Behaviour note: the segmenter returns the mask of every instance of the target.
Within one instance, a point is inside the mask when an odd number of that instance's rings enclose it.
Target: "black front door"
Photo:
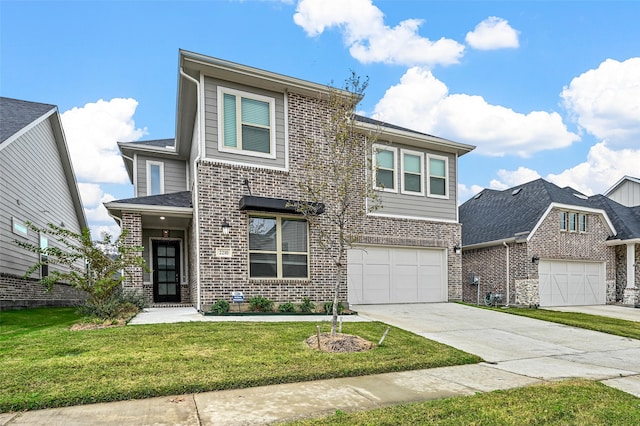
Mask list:
[[[157,240],[153,242],[153,282],[154,302],[180,302],[180,268],[179,245],[179,241],[163,241]]]

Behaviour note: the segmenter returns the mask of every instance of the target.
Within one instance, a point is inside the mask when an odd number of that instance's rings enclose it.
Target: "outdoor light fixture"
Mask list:
[[[540,260],[539,256],[535,255],[532,258],[532,263],[536,265],[540,264],[539,263],[539,259]]]
[[[460,254],[461,252],[461,248],[459,244],[456,244],[453,248],[454,253],[456,254]]]
[[[165,220],[165,216],[160,216],[159,219],[161,220]]]
[[[228,223],[226,218],[224,218],[222,223],[221,225],[222,233],[225,235],[229,234],[230,228],[230,224]]]

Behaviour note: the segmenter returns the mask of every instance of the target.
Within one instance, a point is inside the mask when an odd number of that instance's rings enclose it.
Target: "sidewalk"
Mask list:
[[[472,395],[476,393],[525,386],[542,382],[535,379],[496,369],[489,364],[479,364],[356,377],[277,385],[232,390],[77,406],[4,414],[0,414],[0,424],[42,426],[111,425],[133,426],[148,425],[253,425],[333,414],[337,410],[347,411],[364,410],[401,403],[451,397]]]

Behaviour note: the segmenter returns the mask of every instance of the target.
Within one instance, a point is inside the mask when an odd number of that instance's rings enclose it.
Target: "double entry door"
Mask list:
[[[153,290],[154,302],[180,302],[180,246],[179,241],[156,240],[152,242],[153,254]]]

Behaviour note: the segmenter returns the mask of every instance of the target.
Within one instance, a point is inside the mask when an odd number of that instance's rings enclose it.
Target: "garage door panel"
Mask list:
[[[447,300],[446,250],[430,249],[420,249],[389,247],[371,247],[360,250],[350,250],[348,254],[348,286],[349,301],[354,304],[363,303],[376,303],[441,302]]]
[[[564,261],[549,261],[540,261],[539,268],[539,293],[541,306],[558,306],[604,304],[606,299],[606,284],[604,276],[604,264],[596,262]]]

